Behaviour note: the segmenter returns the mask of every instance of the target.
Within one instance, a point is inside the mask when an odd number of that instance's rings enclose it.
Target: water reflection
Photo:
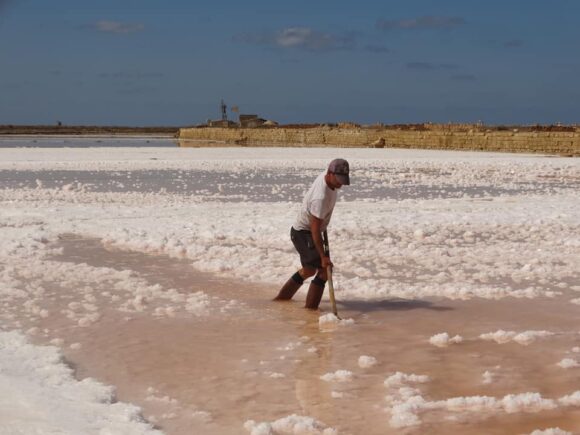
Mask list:
[[[112,137],[102,136],[21,136],[16,137],[6,136],[0,137],[0,148],[80,148],[103,147],[177,147],[178,143],[177,139],[167,135],[160,135],[158,136],[116,136]]]

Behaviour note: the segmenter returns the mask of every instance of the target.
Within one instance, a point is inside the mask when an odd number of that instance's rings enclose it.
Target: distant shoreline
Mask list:
[[[432,131],[443,131],[460,132],[464,131],[481,132],[507,131],[514,132],[559,132],[580,133],[580,125],[504,125],[458,124],[433,124],[429,123],[417,124],[412,123],[385,125],[381,124],[365,125],[350,123],[326,124],[294,124],[256,127],[249,130],[285,130],[289,129],[310,130],[325,128],[348,130],[356,129],[369,130],[376,130],[415,131],[419,132]],[[83,125],[68,126],[64,125],[16,125],[6,124],[0,126],[0,136],[67,136],[72,135],[95,136],[143,136],[180,137],[180,130],[216,128],[203,125],[192,127],[160,126],[144,127]],[[230,126],[231,131],[248,131],[240,126]]]
[[[86,136],[97,136],[101,137],[112,136],[148,136],[171,137],[177,137],[179,131],[179,127],[135,127],[113,126],[59,126],[37,125],[0,125],[0,136],[38,136],[42,135],[59,136],[81,135]]]
[[[559,126],[535,126],[520,128],[510,128],[502,126],[489,128],[483,125],[431,124],[395,126],[362,126],[354,124],[344,125],[335,126],[327,125],[315,127],[310,126],[242,128],[198,127],[180,129],[179,145],[183,147],[220,146],[259,146],[325,147],[394,148],[406,148],[502,152],[535,153],[568,156],[580,156],[580,133],[575,127]]]

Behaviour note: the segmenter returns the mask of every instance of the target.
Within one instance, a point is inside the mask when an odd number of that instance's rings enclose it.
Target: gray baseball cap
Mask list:
[[[350,185],[349,170],[349,163],[344,159],[338,158],[331,161],[328,168],[328,172],[335,174],[336,178],[344,185]]]

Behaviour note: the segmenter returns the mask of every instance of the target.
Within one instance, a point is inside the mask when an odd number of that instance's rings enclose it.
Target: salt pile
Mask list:
[[[333,329],[338,326],[346,326],[355,324],[354,319],[340,319],[332,313],[328,313],[319,317],[319,326],[321,330],[329,330]]]
[[[437,347],[446,347],[452,344],[457,344],[462,342],[463,338],[458,335],[453,336],[455,337],[450,337],[447,332],[443,332],[430,337],[429,343]]]
[[[337,435],[338,433],[335,429],[329,428],[322,423],[310,417],[300,416],[292,413],[292,415],[270,422],[256,422],[253,420],[249,420],[244,423],[244,428],[252,435],[298,435],[302,434],[315,435]]]
[[[348,370],[337,370],[336,372],[332,372],[324,374],[319,378],[327,382],[350,382],[353,378],[353,373]]]
[[[10,410],[9,415],[2,419],[2,428],[7,433],[95,433],[119,433],[135,435],[161,435],[160,431],[155,430],[142,419],[140,411],[136,406],[115,401],[114,388],[99,383],[89,378],[79,381],[74,379],[72,369],[64,364],[62,355],[57,348],[48,346],[32,346],[24,336],[16,332],[0,332],[0,363],[2,367],[0,371],[0,409]]]
[[[371,356],[370,356],[363,355],[359,357],[358,362],[359,367],[365,369],[370,368],[377,364],[377,362],[378,362],[376,358]]]
[[[503,344],[512,341],[522,345],[528,345],[534,342],[538,338],[548,337],[554,335],[554,333],[547,331],[526,331],[519,333],[512,331],[505,331],[501,329],[492,333],[485,333],[480,335],[480,339],[488,341],[494,341],[499,344]]]

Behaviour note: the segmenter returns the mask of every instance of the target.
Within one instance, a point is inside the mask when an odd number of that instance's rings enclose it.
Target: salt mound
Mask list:
[[[363,355],[359,357],[358,362],[359,367],[364,368],[369,368],[377,364],[377,359],[371,356],[370,356]]]
[[[505,331],[501,329],[492,333],[485,333],[480,335],[479,338],[488,341],[495,341],[496,343],[503,344],[512,341],[522,345],[528,345],[535,341],[538,338],[540,338],[554,335],[554,333],[544,330],[536,331],[532,330],[519,333],[512,331]]]
[[[571,368],[580,367],[580,363],[577,360],[569,358],[564,358],[558,363],[556,364],[562,368],[566,369]]]
[[[569,432],[561,429],[557,427],[558,428],[550,428],[542,430],[535,430],[529,435],[572,435],[572,432]]]
[[[114,388],[100,383],[90,378],[78,381],[73,377],[73,370],[64,364],[62,353],[54,346],[32,346],[24,336],[16,332],[0,332],[0,392],[0,409],[9,410],[9,418],[3,418],[2,433],[55,433],[81,434],[86,433],[119,433],[131,435],[161,435],[160,431],[155,430],[142,419],[139,408],[133,405],[114,401]]]
[[[244,423],[244,428],[252,435],[337,435],[338,433],[335,429],[329,428],[323,423],[311,417],[304,416],[292,415],[282,418],[272,422],[260,422],[258,423],[253,420],[249,420]]]
[[[397,372],[390,376],[384,381],[384,385],[389,388],[394,387],[401,386],[407,383],[424,383],[429,382],[430,378],[426,375],[406,374],[402,372]]]
[[[323,375],[319,378],[327,382],[348,382],[352,380],[353,374],[351,371],[345,370],[337,370],[337,371],[333,373],[330,372]]]
[[[483,384],[491,384],[493,381],[494,375],[493,373],[489,371],[485,371],[482,376],[483,380],[482,381]]]
[[[461,343],[463,340],[462,336],[456,335],[451,338],[447,332],[437,334],[429,338],[430,345],[431,344],[438,347],[446,347],[451,344]]]
[[[353,318],[347,319],[340,319],[332,313],[328,313],[319,317],[319,325],[320,329],[333,329],[334,327],[341,326],[353,325],[355,323]]]

